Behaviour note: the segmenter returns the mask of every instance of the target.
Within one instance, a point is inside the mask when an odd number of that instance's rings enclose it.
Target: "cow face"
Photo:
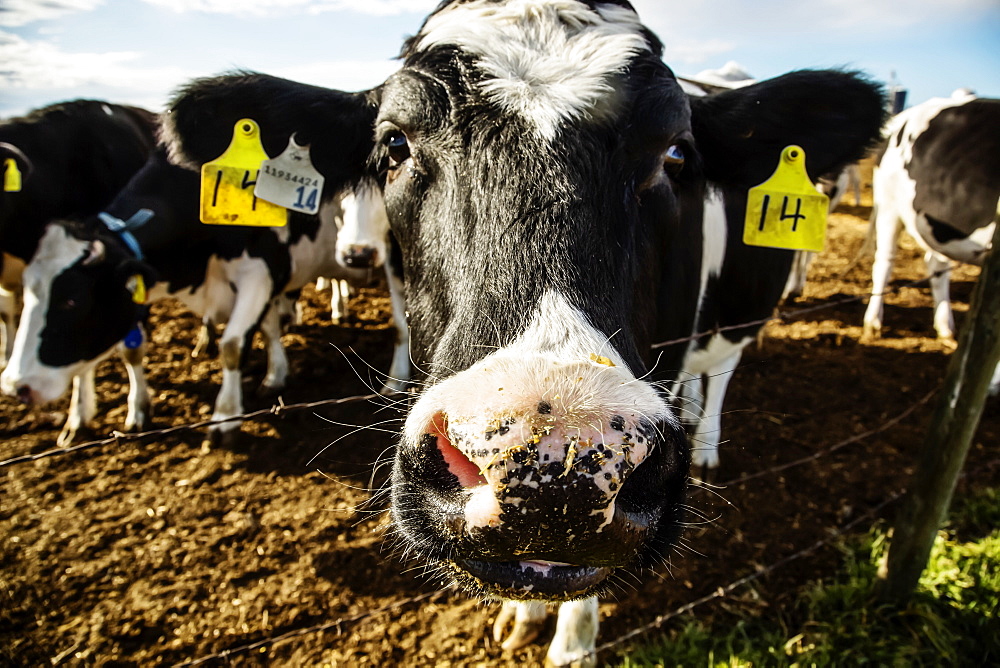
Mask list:
[[[337,232],[336,253],[336,261],[347,269],[368,269],[381,267],[386,260],[388,251],[389,224],[381,191],[377,183],[370,179],[364,179],[357,185],[348,189],[340,199],[339,203],[342,214],[342,224]]]
[[[668,227],[677,217],[675,188],[692,148],[689,104],[669,70],[659,62],[658,46],[629,9],[608,4],[471,2],[448,7],[431,16],[405,50],[406,66],[384,84],[375,126],[377,151],[386,167],[384,195],[393,230],[402,245],[413,343],[435,384],[416,402],[407,420],[393,479],[394,518],[408,545],[425,546],[427,558],[441,559],[454,577],[480,592],[511,598],[560,598],[589,595],[649,542],[665,542],[673,531],[688,467],[683,437],[663,397],[643,380],[658,233],[651,218]]]
[[[133,302],[129,282],[136,274],[146,274],[146,281],[151,278],[145,266],[137,262],[112,237],[89,234],[69,224],[55,223],[48,226],[35,255],[24,271],[24,308],[10,363],[2,375],[2,391],[29,403],[43,403],[55,400],[65,393],[72,378],[101,358],[121,340],[138,320],[140,306]]]
[[[881,128],[882,102],[877,88],[848,73],[800,73],[696,101],[684,97],[672,72],[660,61],[660,42],[641,25],[628,3],[561,0],[445,1],[403,49],[403,68],[376,90],[351,96],[248,72],[192,82],[172,103],[166,129],[175,158],[196,166],[220,154],[237,119],[250,116],[259,122],[266,145],[280,151],[293,131],[308,136],[313,159],[332,189],[351,182],[370,164],[379,166],[389,224],[402,253],[414,362],[428,375],[427,387],[406,418],[391,481],[393,525],[401,547],[477,593],[506,598],[564,600],[598,593],[620,567],[658,563],[677,534],[689,460],[685,438],[662,393],[649,381],[649,343],[690,333],[699,290],[703,201],[709,188],[724,191],[736,217],[745,210],[746,190],[767,178],[787,144],[804,146],[815,177],[857,159]]]

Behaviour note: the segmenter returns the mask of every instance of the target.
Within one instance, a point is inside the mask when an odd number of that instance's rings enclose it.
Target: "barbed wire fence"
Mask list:
[[[111,445],[120,445],[154,438],[181,434],[233,422],[245,422],[271,417],[281,417],[295,412],[354,403],[371,402],[385,397],[379,394],[373,393],[334,399],[285,405],[281,400],[270,407],[219,420],[207,420],[160,429],[134,433],[114,431],[110,437],[27,455],[20,456],[0,461],[0,469],[18,464],[37,461],[48,458],[67,455]],[[651,345],[653,351],[671,346],[694,342],[703,338],[730,331],[763,326],[772,322],[787,322],[812,313],[853,303],[872,297],[872,292],[823,303],[799,309],[778,312],[771,316],[740,324],[714,328],[684,337]],[[884,294],[893,294],[929,281],[951,270],[950,268],[893,287]],[[410,396],[404,393],[395,393],[402,397]]]
[[[221,420],[208,420],[138,433],[114,432],[107,438],[0,461],[0,469],[18,464],[71,454],[115,444],[120,445],[191,432],[226,423],[250,421],[283,416],[302,411],[387,399],[383,395],[372,393],[341,398],[285,405],[281,400],[273,406]],[[828,530],[828,536],[798,551],[718,588],[713,592],[656,617],[648,623],[599,646],[594,651],[594,655],[620,647],[641,635],[661,627],[669,621],[713,600],[724,598],[737,589],[769,575],[789,564],[804,558],[841,539],[860,524],[873,518],[905,493],[899,490],[874,507],[838,528]],[[280,645],[305,636],[354,625],[381,614],[446,595],[443,590],[421,594],[352,616],[295,630],[183,663],[177,666],[194,666]],[[838,442],[799,459],[720,483],[720,487],[736,486],[812,462],[818,461],[848,446],[884,432],[897,425],[930,401],[940,388],[934,388],[904,411],[872,429]],[[699,340],[722,332],[765,325],[772,322],[786,322],[808,314],[857,302],[870,297],[869,293],[793,310],[777,312],[772,316],[743,324],[717,328],[652,346],[654,350]],[[894,287],[886,293],[894,293],[930,281],[935,276],[926,276]]]

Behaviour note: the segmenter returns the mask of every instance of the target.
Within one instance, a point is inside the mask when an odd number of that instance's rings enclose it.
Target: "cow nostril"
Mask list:
[[[486,479],[478,467],[458,448],[453,445],[448,435],[448,428],[447,417],[441,413],[437,413],[433,418],[427,433],[435,438],[435,443],[446,464],[448,469],[458,480],[462,487],[471,488],[486,484]]]
[[[376,253],[375,249],[366,247],[352,248],[344,255],[344,264],[349,267],[356,268],[370,268],[374,266],[376,257]]]

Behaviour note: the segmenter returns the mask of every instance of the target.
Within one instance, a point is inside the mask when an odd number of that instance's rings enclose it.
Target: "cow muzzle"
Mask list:
[[[539,376],[547,391],[537,391],[508,377],[501,386],[477,371],[463,373],[433,388],[415,405],[399,455],[394,482],[394,512],[403,534],[448,555],[444,561],[455,579],[480,593],[510,599],[568,600],[598,592],[616,568],[632,563],[665,516],[671,514],[672,493],[684,485],[687,474],[683,434],[650,387],[644,384],[627,386],[621,372],[584,363],[565,364],[554,370],[550,361],[542,362],[549,376]]]

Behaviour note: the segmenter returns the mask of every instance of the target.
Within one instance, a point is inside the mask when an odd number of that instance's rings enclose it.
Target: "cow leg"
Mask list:
[[[194,349],[192,350],[191,357],[196,359],[202,356],[214,356],[217,352],[216,332],[214,324],[207,318],[203,318],[202,325],[198,333],[195,343]]]
[[[706,480],[712,477],[719,464],[719,455],[718,448],[721,432],[721,417],[724,400],[730,380],[741,359],[743,346],[739,346],[732,352],[707,369],[705,377],[705,399],[700,420],[692,437],[692,468],[701,467],[702,480]]]
[[[395,333],[394,351],[391,365],[385,385],[381,392],[383,394],[390,394],[394,392],[403,392],[410,377],[409,334],[406,311],[406,305],[401,277],[397,275],[388,261],[384,265],[388,282]]]
[[[872,293],[863,320],[863,331],[862,340],[871,341],[880,337],[882,326],[884,294],[891,276],[900,227],[898,219],[890,207],[881,207],[875,217],[875,251],[872,269]]]
[[[939,254],[929,250],[925,255],[925,261],[928,271],[931,275],[930,282],[932,294],[934,301],[934,327],[938,338],[955,345],[953,314],[950,304],[950,275],[951,267],[950,262]]]
[[[792,299],[802,295],[807,278],[809,267],[816,253],[805,251],[797,251],[794,257],[791,270],[785,287],[783,291],[782,300]]]
[[[502,642],[501,647],[507,651],[512,651],[522,648],[536,639],[543,629],[547,616],[546,603],[535,601],[504,601],[493,627],[493,637],[496,642]],[[512,626],[510,633],[504,638],[508,626]]]
[[[268,361],[267,366],[267,373],[258,391],[258,396],[266,396],[276,394],[285,388],[289,369],[287,357],[281,339],[282,328],[281,321],[289,303],[294,309],[294,302],[290,302],[286,296],[278,296],[272,302],[260,324],[260,330],[264,338]]]
[[[96,363],[79,375],[73,378],[70,405],[66,422],[57,439],[57,446],[65,447],[74,441],[79,430],[90,424],[96,415],[97,410],[95,381]]]
[[[349,310],[350,287],[347,281],[343,279],[331,279],[332,290],[331,301],[331,323],[340,325],[347,317]]]
[[[249,334],[260,320],[270,301],[270,280],[265,268],[263,274],[256,272],[245,272],[237,282],[238,288],[234,306],[219,345],[220,356],[223,368],[222,381],[212,417],[212,421],[227,420],[243,413],[241,363],[244,346]],[[212,426],[209,433],[212,442],[216,444],[231,445],[239,431],[239,421],[231,421]]]
[[[324,277],[317,277],[315,284],[315,291],[320,292],[325,291],[331,287],[331,279]]]
[[[152,415],[150,395],[143,368],[143,362],[145,355],[145,343],[147,339],[145,329],[139,325],[143,332],[143,341],[137,348],[129,348],[124,345],[120,345],[120,354],[126,366],[130,386],[127,401],[128,410],[124,427],[126,432],[132,432],[145,431],[149,427]]]
[[[590,668],[597,665],[595,650],[599,622],[597,597],[591,597],[582,600],[565,602],[560,605],[558,614],[556,631],[546,656],[546,666],[557,667]]]
[[[990,383],[989,392],[991,396],[996,396],[1000,395],[1000,364],[999,362],[994,371],[994,373]]]
[[[16,328],[18,311],[18,301],[16,293],[0,286],[0,326],[0,342],[2,346],[0,350],[0,370],[6,367],[7,362],[11,356]]]

